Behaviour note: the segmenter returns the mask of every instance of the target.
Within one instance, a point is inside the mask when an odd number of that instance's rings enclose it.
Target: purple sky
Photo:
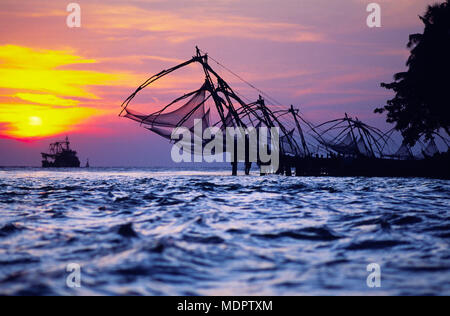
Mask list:
[[[83,161],[89,157],[93,166],[170,166],[170,144],[130,121],[117,117],[121,102],[148,77],[191,57],[197,45],[237,73],[285,104],[300,107],[306,118],[317,123],[343,116],[344,112],[385,130],[390,129],[383,116],[373,114],[373,109],[392,97],[390,92],[379,87],[380,82],[391,80],[394,73],[404,70],[408,53],[406,46],[409,34],[423,31],[418,16],[433,2],[421,0],[379,0],[382,10],[382,28],[368,28],[366,6],[373,1],[351,0],[328,1],[322,0],[217,0],[161,1],[155,0],[109,1],[89,0],[78,1],[82,10],[82,28],[70,30],[66,25],[68,1],[18,0],[2,0],[0,17],[0,76],[12,76],[11,82],[0,78],[0,166],[40,166],[40,152],[46,150],[49,143],[68,134]],[[30,108],[30,101],[16,95],[24,93],[51,96],[74,101],[74,111],[85,109],[69,124],[61,105],[33,101],[33,109],[38,112],[45,107],[60,126],[53,126],[45,136],[20,137],[22,123],[10,119],[13,110]],[[150,110],[200,85],[204,79],[196,69],[190,69],[149,90],[148,100],[155,101]],[[253,99],[257,95],[228,74],[221,72],[231,85]],[[54,68],[45,57],[55,53],[59,62]],[[45,70],[48,76],[39,86],[40,72]],[[81,114],[91,110],[96,112],[87,118]],[[17,50],[28,59],[10,53]],[[62,71],[68,78],[59,80]]]

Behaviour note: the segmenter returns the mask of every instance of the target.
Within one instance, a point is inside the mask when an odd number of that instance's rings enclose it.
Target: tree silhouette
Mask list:
[[[449,117],[450,97],[450,0],[446,0],[446,2],[429,6],[425,15],[420,18],[425,26],[423,34],[410,34],[408,46],[411,50],[411,54],[407,62],[408,71],[395,74],[393,83],[382,83],[381,86],[396,93],[395,97],[387,102],[386,106],[375,110],[375,113],[387,112],[387,122],[396,124],[396,129],[402,132],[403,137],[408,144],[413,145],[423,136],[430,139],[442,129],[450,136],[450,121]]]

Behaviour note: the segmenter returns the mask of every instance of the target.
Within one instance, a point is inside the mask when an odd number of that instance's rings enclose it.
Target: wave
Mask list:
[[[300,240],[325,241],[333,241],[339,239],[343,237],[334,232],[330,229],[325,227],[309,227],[304,229],[284,231],[278,233],[272,234],[256,234],[252,236],[256,237],[270,239],[288,238]]]

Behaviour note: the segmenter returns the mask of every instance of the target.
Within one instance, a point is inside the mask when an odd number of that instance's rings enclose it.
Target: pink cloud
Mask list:
[[[422,28],[417,16],[425,11],[426,3],[422,0],[379,0],[383,10],[383,28],[371,31],[365,24],[367,2],[362,0],[339,1],[319,0],[248,1],[228,0],[175,0],[171,1],[135,0],[104,0],[78,0],[82,8],[82,29],[70,29],[65,26],[67,2],[38,0],[28,1],[2,0],[0,27],[4,30],[0,45],[13,44],[37,49],[68,50],[98,62],[70,68],[109,73],[120,73],[125,75],[119,85],[90,86],[89,91],[98,96],[98,100],[77,99],[81,106],[105,110],[105,115],[82,125],[80,142],[89,142],[93,148],[97,138],[103,142],[110,138],[115,138],[108,146],[127,147],[131,139],[157,141],[153,136],[137,126],[117,117],[122,102],[135,88],[152,75],[190,58],[194,53],[194,47],[198,45],[244,78],[284,103],[305,106],[306,115],[318,122],[341,115],[346,111],[361,117],[372,112],[374,106],[386,99],[388,93],[379,87],[379,82],[389,80],[394,73],[402,70],[408,53],[404,48],[410,33],[416,32]],[[204,79],[198,69],[186,69],[146,89],[134,105],[152,111],[178,96],[199,86]],[[253,100],[259,94],[210,61],[212,66],[218,70],[236,90]],[[0,94],[9,95],[15,92],[2,89]],[[117,160],[126,159],[118,153]],[[378,116],[378,121],[383,122],[385,118]],[[0,143],[0,152],[5,149]]]

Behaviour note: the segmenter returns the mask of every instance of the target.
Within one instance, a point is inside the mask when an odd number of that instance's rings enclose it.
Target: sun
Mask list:
[[[40,105],[12,104],[4,107],[3,104],[0,104],[0,136],[4,136],[23,140],[48,137],[70,132],[79,128],[79,124],[84,121],[101,112],[95,109],[82,107],[57,107]],[[2,122],[8,122],[5,128],[2,129]]]
[[[42,119],[40,117],[36,116],[30,116],[29,118],[29,122],[28,122],[30,126],[38,127],[36,126],[42,126]]]

